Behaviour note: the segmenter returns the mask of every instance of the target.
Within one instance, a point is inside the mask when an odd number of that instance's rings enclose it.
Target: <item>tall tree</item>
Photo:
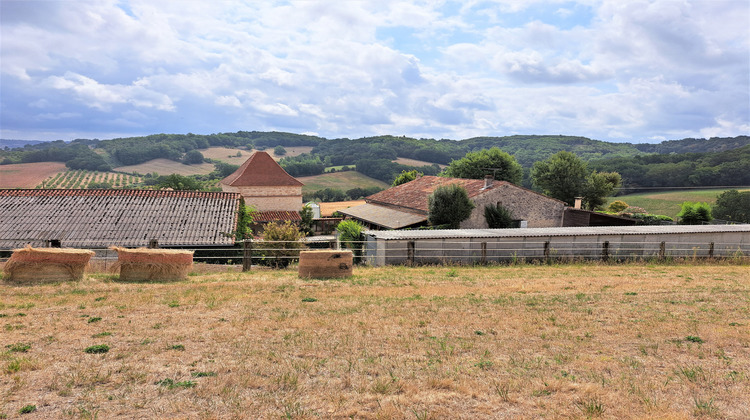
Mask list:
[[[586,163],[573,153],[565,151],[560,151],[544,161],[535,162],[531,170],[531,175],[534,186],[541,189],[546,195],[568,203],[569,205],[573,204],[576,197],[582,194],[586,182],[587,174]]]
[[[468,218],[475,207],[474,203],[470,200],[466,191],[463,187],[457,184],[451,184],[437,187],[428,198],[428,220],[433,225],[447,225],[452,229],[457,229],[462,221]]]
[[[520,184],[523,178],[523,168],[514,157],[496,147],[492,148],[468,153],[462,158],[451,162],[443,171],[442,175],[450,177],[472,179],[482,179],[488,174],[492,173],[497,180],[510,182],[514,184]]]
[[[743,223],[750,223],[750,191],[739,192],[738,190],[735,189],[724,192],[718,195],[713,209],[713,216],[719,219]]]
[[[612,195],[615,189],[621,185],[621,177],[619,173],[615,172],[599,172],[593,171],[587,178],[582,193],[584,207],[589,210],[597,210],[602,209],[607,200],[607,197]]]

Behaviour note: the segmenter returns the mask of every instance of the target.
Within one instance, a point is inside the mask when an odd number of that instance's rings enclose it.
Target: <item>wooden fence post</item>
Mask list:
[[[482,264],[486,264],[487,262],[487,242],[481,242],[481,262]]]
[[[660,244],[659,257],[660,260],[664,260],[666,257],[666,250],[665,243],[663,240]]]
[[[602,247],[602,253],[601,257],[604,262],[607,262],[609,258],[609,241],[604,241]]]
[[[549,249],[550,247],[550,241],[545,241],[544,245],[544,249],[543,253],[545,262],[547,262],[548,263],[550,251]]]
[[[714,256],[714,242],[710,242],[709,247],[709,258],[711,258],[711,260]]]
[[[413,265],[414,264],[415,254],[415,241],[407,241],[407,261],[409,265]]]
[[[243,272],[251,270],[252,262],[252,239],[247,239],[243,241],[243,266],[242,270]]]

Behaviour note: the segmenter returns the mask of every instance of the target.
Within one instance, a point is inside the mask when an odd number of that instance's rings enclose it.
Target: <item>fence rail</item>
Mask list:
[[[404,240],[373,243],[372,241],[350,242],[344,244],[344,248],[362,249],[354,252],[361,262],[376,265],[400,265],[454,263],[467,264],[479,264],[521,262],[591,260],[606,261],[733,258],[745,261],[750,259],[750,244],[726,242],[642,241],[633,242],[583,241],[566,242],[545,240],[526,240],[494,242],[475,239],[465,241],[453,240],[449,242]],[[194,261],[212,264],[242,265],[244,270],[250,270],[252,266],[266,265],[279,267],[288,265],[298,259],[302,250],[311,249],[337,249],[341,244],[329,240],[317,242],[269,241],[246,241],[236,243],[234,247],[164,247],[190,250],[194,252]],[[106,268],[117,260],[117,251],[109,249],[90,249],[96,253],[92,261]],[[13,251],[9,249],[0,249],[0,262],[7,261]],[[75,243],[65,242],[64,246],[76,248]]]

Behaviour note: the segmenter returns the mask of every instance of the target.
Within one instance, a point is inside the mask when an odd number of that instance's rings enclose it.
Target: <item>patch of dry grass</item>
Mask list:
[[[36,418],[188,417],[193,418],[588,418],[750,418],[750,272],[747,265],[713,264],[683,265],[632,264],[486,267],[357,268],[351,279],[328,281],[298,279],[295,270],[211,273],[209,269],[183,283],[114,283],[111,276],[95,273],[81,282],[23,287],[1,284],[0,414],[14,418],[24,406],[34,404]],[[110,347],[107,353],[89,354],[83,350],[99,343]]]

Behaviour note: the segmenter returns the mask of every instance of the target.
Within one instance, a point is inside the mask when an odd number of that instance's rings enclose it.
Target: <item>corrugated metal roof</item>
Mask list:
[[[236,171],[219,182],[222,184],[238,187],[245,186],[303,186],[302,183],[290,175],[266,152],[260,151],[255,151]]]
[[[681,225],[659,226],[618,226],[584,227],[529,228],[509,229],[472,229],[392,231],[365,231],[365,234],[376,239],[395,240],[467,238],[536,237],[569,236],[614,235],[670,234],[689,233],[747,232],[750,242],[750,223],[740,225]]]
[[[425,215],[406,212],[383,206],[372,204],[364,204],[344,209],[339,211],[340,213],[381,226],[388,229],[397,229],[427,221],[427,216]]]
[[[35,246],[42,246],[46,240],[60,240],[64,247],[100,248],[115,245],[130,247],[146,246],[151,239],[156,239],[161,246],[190,246],[231,245],[234,239],[227,235],[234,231],[240,195],[236,193],[216,192],[132,190],[0,190],[0,248],[4,249],[21,247],[29,243]]]

